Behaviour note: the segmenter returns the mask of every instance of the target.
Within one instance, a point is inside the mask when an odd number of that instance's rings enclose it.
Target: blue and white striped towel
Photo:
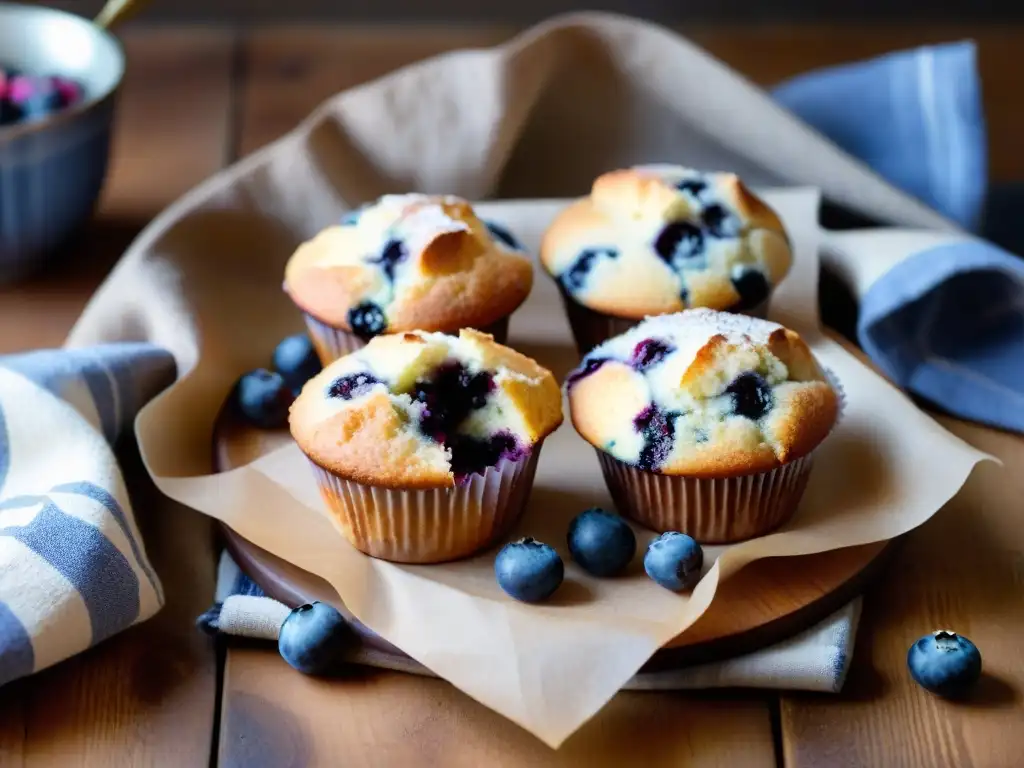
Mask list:
[[[162,587],[147,558],[113,449],[112,443],[131,426],[138,409],[175,378],[175,363],[168,353],[145,344],[121,344],[82,350],[46,351],[0,357],[0,685],[45,668],[153,615],[164,603]]]

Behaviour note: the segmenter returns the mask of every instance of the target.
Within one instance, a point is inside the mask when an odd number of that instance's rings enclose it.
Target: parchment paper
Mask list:
[[[822,447],[801,509],[785,531],[708,554],[718,558],[690,597],[669,593],[647,580],[638,567],[626,579],[592,580],[570,563],[563,540],[570,516],[587,505],[609,503],[594,452],[565,424],[544,446],[532,501],[520,530],[558,546],[567,562],[567,581],[548,605],[524,606],[505,597],[494,583],[491,554],[453,565],[409,567],[372,560],[353,550],[325,519],[306,461],[291,445],[231,472],[209,477],[211,425],[237,375],[266,362],[277,339],[302,327],[297,313],[280,290],[284,262],[298,243],[337,219],[344,208],[385,192],[414,190],[457,193],[471,198],[517,193],[535,197],[584,193],[593,175],[632,162],[671,161],[743,171],[751,180],[788,179],[818,186],[852,207],[908,225],[953,228],[936,214],[893,189],[772,104],[764,95],[687,43],[647,24],[588,14],[550,22],[497,50],[453,53],[332,99],[289,136],[207,182],[160,216],[144,233],[90,305],[68,342],[73,345],[123,339],[147,339],[174,351],[183,377],[142,411],[135,425],[145,463],[163,493],[224,521],[259,546],[328,580],[360,621],[467,693],[555,747],[606,703],[661,645],[691,624],[708,607],[719,582],[755,558],[811,553],[891,538],[922,523],[958,490],[976,462],[986,457],[948,433],[820,332],[816,321],[818,193],[806,187],[769,193],[797,247],[795,268],[775,296],[771,317],[800,331],[843,384],[848,398],[844,420]],[[540,274],[533,295],[513,318],[511,343],[563,375],[576,361],[553,284]],[[531,248],[562,201],[481,204],[481,212],[511,226]]]

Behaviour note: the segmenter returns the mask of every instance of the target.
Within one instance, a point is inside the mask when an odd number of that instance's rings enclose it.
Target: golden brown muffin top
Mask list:
[[[632,319],[697,307],[744,312],[760,304],[785,276],[792,262],[788,239],[779,217],[732,173],[706,173],[678,166],[650,165],[609,172],[596,179],[590,195],[575,202],[558,215],[543,237],[540,254],[544,267],[578,303],[605,314]]]
[[[511,313],[525,300],[532,286],[532,264],[509,232],[499,225],[482,222],[467,202],[455,196],[385,195],[371,205],[349,214],[340,225],[328,227],[296,250],[286,266],[284,289],[300,308],[327,324],[366,336],[419,329],[453,332],[463,327],[483,327]]]
[[[290,431],[300,447],[318,465],[343,477],[370,485],[400,488],[427,488],[451,486],[504,460],[520,460],[562,422],[561,393],[551,373],[531,359],[496,342],[490,336],[468,328],[455,337],[439,333],[410,332],[380,336],[358,351],[334,362],[307,383],[290,410]]]
[[[633,329],[594,348],[567,379],[570,413],[575,428],[587,441],[625,463],[663,474],[718,477],[763,472],[807,454],[825,438],[837,420],[839,399],[805,342],[794,332],[773,322],[732,314],[700,309],[650,318]]]

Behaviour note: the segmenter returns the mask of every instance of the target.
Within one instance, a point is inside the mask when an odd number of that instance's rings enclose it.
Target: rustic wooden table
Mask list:
[[[214,568],[213,532],[205,519],[183,508],[172,515],[145,516],[152,490],[135,467],[128,467],[149,550],[165,584],[169,605],[158,617],[62,664],[0,690],[0,766],[300,766],[313,765],[418,766],[667,765],[734,766],[1015,766],[1024,752],[1024,653],[1019,639],[1024,631],[1024,507],[1024,439],[945,418],[945,426],[1006,464],[981,466],[960,494],[930,522],[912,534],[867,600],[857,648],[845,690],[840,696],[781,693],[622,694],[556,753],[442,682],[382,672],[335,684],[308,679],[291,671],[270,647],[215,643],[195,631],[193,621],[212,596]],[[511,29],[282,29],[251,31],[135,28],[124,34],[130,64],[118,121],[115,159],[97,221],[61,271],[28,284],[0,289],[0,352],[59,345],[84,303],[131,239],[155,213],[203,178],[289,129],[324,97],[417,59],[456,47],[491,45],[508,37]],[[758,82],[769,84],[791,74],[917,44],[974,36],[980,44],[994,179],[1024,179],[1024,155],[1016,149],[1024,122],[1018,62],[1024,29],[845,27],[686,29],[693,38]],[[951,705],[920,692],[905,673],[905,651],[916,636],[946,626],[968,634],[983,650],[987,675],[971,704]]]

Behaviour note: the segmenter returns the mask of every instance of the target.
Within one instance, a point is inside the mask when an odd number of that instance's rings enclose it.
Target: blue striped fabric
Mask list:
[[[159,579],[148,560],[111,445],[131,423],[138,408],[173,380],[176,369],[171,355],[148,344],[119,344],[83,350],[50,350],[0,358],[0,685],[31,673],[85,649],[156,613],[165,600]]]

